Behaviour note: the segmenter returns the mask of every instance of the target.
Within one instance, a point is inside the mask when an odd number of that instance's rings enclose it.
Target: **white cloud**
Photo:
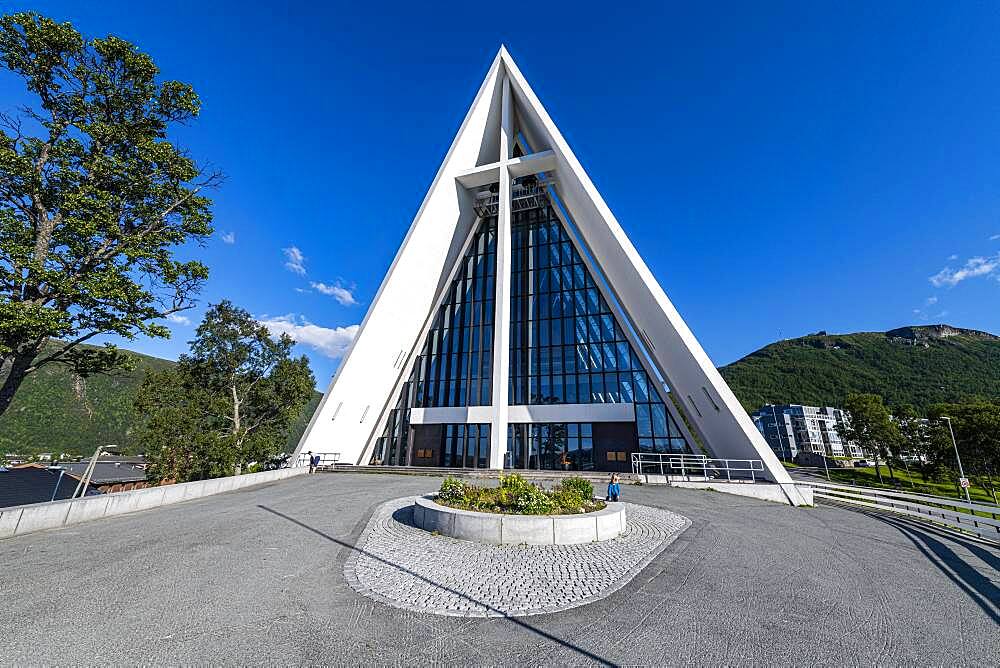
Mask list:
[[[935,275],[928,278],[935,287],[947,286],[952,287],[969,278],[994,274],[1000,267],[1000,252],[996,256],[984,257],[979,256],[968,259],[962,267],[954,270],[950,267],[946,267]]]
[[[190,318],[179,314],[173,313],[168,315],[167,315],[166,319],[171,322],[178,324],[187,326],[191,324]]]
[[[303,316],[289,315],[270,317],[265,316],[257,320],[263,325],[274,335],[286,333],[298,343],[313,349],[332,359],[337,359],[343,356],[358,332],[360,325],[350,325],[346,327],[326,328],[311,323]]]
[[[221,235],[221,239],[225,244],[230,245],[234,245],[236,241],[235,232],[226,232]]]
[[[936,319],[941,318],[948,314],[946,310],[934,316],[930,316],[926,309],[938,303],[940,299],[936,296],[930,296],[925,299],[924,305],[920,308],[914,308],[912,311],[917,320],[921,322],[929,322],[932,318]]]
[[[1000,240],[1000,234],[994,234],[989,237],[989,240],[992,241]]]
[[[958,259],[958,255],[957,254],[953,254],[949,256],[948,256],[947,260],[949,261],[953,261]]]
[[[298,247],[293,246],[282,249],[286,259],[285,268],[293,272],[303,276],[307,273],[304,264],[306,258]]]
[[[341,304],[345,306],[352,306],[358,303],[352,292],[353,288],[346,288],[339,281],[334,285],[329,285],[319,282],[310,282],[312,288],[325,295],[332,296]]]

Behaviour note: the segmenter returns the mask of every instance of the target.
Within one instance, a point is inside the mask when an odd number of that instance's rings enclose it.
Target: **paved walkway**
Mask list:
[[[558,612],[594,602],[622,588],[691,523],[686,518],[659,508],[626,504],[627,530],[617,539],[574,545],[491,545],[434,535],[412,524],[412,503],[417,497],[406,497],[385,503],[377,508],[345,566],[345,578],[356,591],[386,604],[418,612],[467,617],[525,616]]]
[[[440,481],[432,478],[337,473],[316,475],[128,516],[0,541],[0,661],[7,664],[268,663],[410,664],[445,663],[788,665],[900,664],[995,665],[1000,654],[1000,552],[915,523],[833,507],[798,509],[711,492],[653,487],[624,487],[626,501],[667,508],[691,519],[694,524],[621,590],[593,604],[554,614],[522,618],[478,619],[436,616],[392,608],[355,593],[343,578],[343,567],[374,509],[389,499],[433,491]]]

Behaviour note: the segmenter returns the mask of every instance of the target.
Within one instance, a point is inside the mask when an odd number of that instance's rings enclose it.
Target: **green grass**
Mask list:
[[[954,479],[947,481],[926,480],[913,468],[908,476],[906,469],[894,469],[894,474],[899,486],[892,485],[887,466],[881,465],[883,483],[879,482],[878,474],[874,467],[866,467],[843,469],[829,468],[830,476],[834,482],[917,493],[928,494],[950,498],[956,500],[964,500],[964,496]],[[973,484],[969,489],[971,500],[995,504],[993,496],[987,488]]]

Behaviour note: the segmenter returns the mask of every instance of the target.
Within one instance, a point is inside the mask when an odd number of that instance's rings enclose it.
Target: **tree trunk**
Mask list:
[[[232,428],[233,444],[237,452],[237,460],[234,467],[235,475],[240,475],[242,471],[242,465],[241,440],[239,437],[241,426],[241,412],[240,414],[241,401],[238,394],[237,387],[234,383],[231,387],[231,393],[233,404],[233,415]]]
[[[12,359],[11,364],[6,377],[0,387],[0,416],[9,408],[17,391],[28,374],[28,370],[31,366],[37,354],[37,351],[26,351],[28,352],[15,353]]]
[[[881,471],[879,456],[877,451],[874,452],[876,466],[875,466],[879,481],[880,484],[884,484],[882,476]]]
[[[891,458],[887,458],[886,462],[889,472],[890,478],[893,484],[895,485],[896,481],[895,480],[893,468],[891,462]]]

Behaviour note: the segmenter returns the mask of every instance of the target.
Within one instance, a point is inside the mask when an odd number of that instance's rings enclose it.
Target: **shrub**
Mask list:
[[[497,490],[492,488],[484,488],[472,485],[467,485],[466,489],[465,502],[468,508],[474,510],[488,512],[493,512],[498,508]]]
[[[528,515],[567,514],[589,512],[603,508],[605,503],[592,499],[593,489],[588,481],[577,478],[569,479],[552,491],[547,491],[529,482],[517,474],[501,476],[497,487],[482,487],[463,482],[450,476],[443,481],[436,500],[444,505],[481,512],[524,514]]]
[[[449,476],[442,483],[438,493],[438,498],[447,502],[460,502],[465,501],[467,493],[467,485],[457,478]]]
[[[562,511],[568,511],[573,513],[586,512],[585,505],[587,500],[576,489],[568,489],[562,487],[550,493],[552,502],[557,510]]]
[[[584,478],[576,477],[570,477],[561,482],[560,487],[564,490],[576,492],[584,500],[590,500],[594,498],[594,491],[592,483]]]
[[[508,475],[501,475],[499,483],[499,488],[508,492],[516,496],[519,493],[534,486],[524,479],[521,475],[516,473]]]
[[[514,508],[519,514],[539,515],[546,514],[552,511],[554,507],[552,498],[542,490],[531,485],[527,485],[519,491],[514,499]]]

